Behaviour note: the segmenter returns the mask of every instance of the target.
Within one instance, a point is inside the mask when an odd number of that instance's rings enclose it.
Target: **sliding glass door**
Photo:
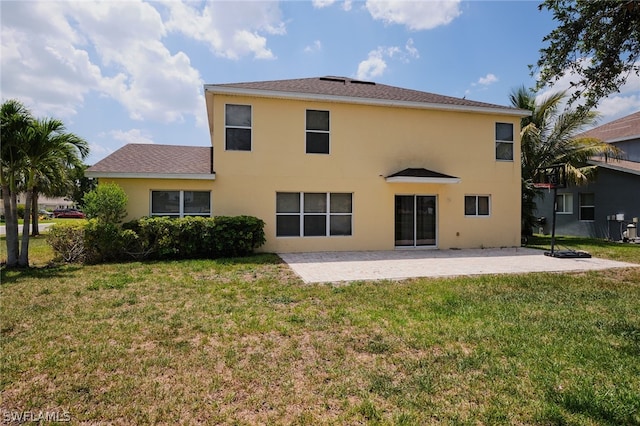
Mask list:
[[[436,196],[409,195],[395,195],[395,246],[400,247],[436,246]]]

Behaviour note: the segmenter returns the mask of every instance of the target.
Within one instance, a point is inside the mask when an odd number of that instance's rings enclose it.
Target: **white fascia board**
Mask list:
[[[144,179],[161,179],[198,180],[215,180],[217,174],[188,174],[190,173],[176,174],[150,173],[133,173],[111,172],[96,172],[86,171],[84,176],[94,178],[121,178]]]
[[[400,107],[420,109],[481,113],[492,113],[520,117],[530,116],[532,114],[529,110],[515,109],[507,109],[443,104],[380,99],[364,98],[330,95],[313,94],[294,92],[272,91],[227,87],[221,87],[213,85],[205,85],[205,90],[214,94],[233,95],[240,95],[258,97],[320,101],[394,107]]]
[[[421,177],[399,176],[393,177],[385,177],[386,182],[393,183],[417,183],[440,184],[456,184],[461,182],[461,179],[453,177],[451,178],[422,177]]]

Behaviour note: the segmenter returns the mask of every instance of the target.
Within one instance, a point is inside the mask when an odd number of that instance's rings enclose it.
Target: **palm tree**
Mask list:
[[[0,132],[2,139],[0,161],[0,184],[2,189],[6,231],[7,267],[15,267],[18,263],[19,246],[18,233],[17,201],[18,185],[22,177],[23,164],[24,157],[21,148],[24,135],[34,119],[28,109],[19,101],[12,99],[1,104],[0,111]]]
[[[88,142],[72,133],[66,133],[64,125],[60,120],[49,118],[33,120],[25,133],[21,149],[24,154],[26,193],[23,233],[22,238],[22,245],[18,261],[19,265],[25,267],[29,265],[28,254],[30,219],[33,195],[43,175],[53,176],[61,170],[81,166],[81,162],[89,153]]]
[[[531,115],[522,119],[521,125],[522,195],[522,213],[523,231],[528,235],[536,221],[533,212],[535,208],[535,197],[541,193],[533,184],[540,180],[544,169],[554,165],[564,165],[568,185],[584,184],[594,177],[595,166],[588,165],[587,160],[594,156],[604,155],[609,157],[618,158],[621,153],[614,146],[596,139],[578,137],[581,132],[596,122],[598,116],[593,112],[586,112],[579,109],[561,109],[562,104],[567,96],[566,92],[562,91],[551,94],[541,100],[536,100],[536,94],[523,86],[512,91],[509,96],[512,106],[530,111]]]

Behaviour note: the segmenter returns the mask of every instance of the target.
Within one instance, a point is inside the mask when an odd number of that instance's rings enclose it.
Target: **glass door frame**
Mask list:
[[[400,194],[394,194],[394,245],[395,249],[432,249],[438,247],[438,196],[435,194]],[[433,218],[434,222],[433,228],[434,236],[434,244],[417,244],[418,218],[417,206],[419,197],[433,198],[434,206]],[[413,244],[409,245],[397,245],[398,237],[396,229],[398,225],[398,214],[397,205],[398,197],[412,197],[413,201],[412,211],[413,217],[412,221],[413,227],[412,234]]]

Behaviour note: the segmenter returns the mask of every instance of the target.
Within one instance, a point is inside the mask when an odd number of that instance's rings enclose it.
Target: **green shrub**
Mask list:
[[[94,190],[89,192],[83,197],[84,207],[84,211],[89,219],[94,218],[102,222],[115,224],[120,223],[126,215],[126,207],[128,200],[125,191],[118,185],[114,183],[99,184]]]
[[[183,259],[246,256],[265,243],[264,222],[257,218],[249,216],[228,217],[222,216],[213,218],[197,217],[189,217],[178,219],[163,217],[146,217],[119,225],[91,219],[84,224],[57,224],[52,229],[50,243],[61,259],[68,262],[82,261],[86,263],[95,263],[136,259],[136,260],[151,259]]]
[[[59,223],[50,227],[46,239],[48,243],[52,248],[55,254],[56,259],[69,263],[84,262],[86,258],[85,242],[84,223]]]

